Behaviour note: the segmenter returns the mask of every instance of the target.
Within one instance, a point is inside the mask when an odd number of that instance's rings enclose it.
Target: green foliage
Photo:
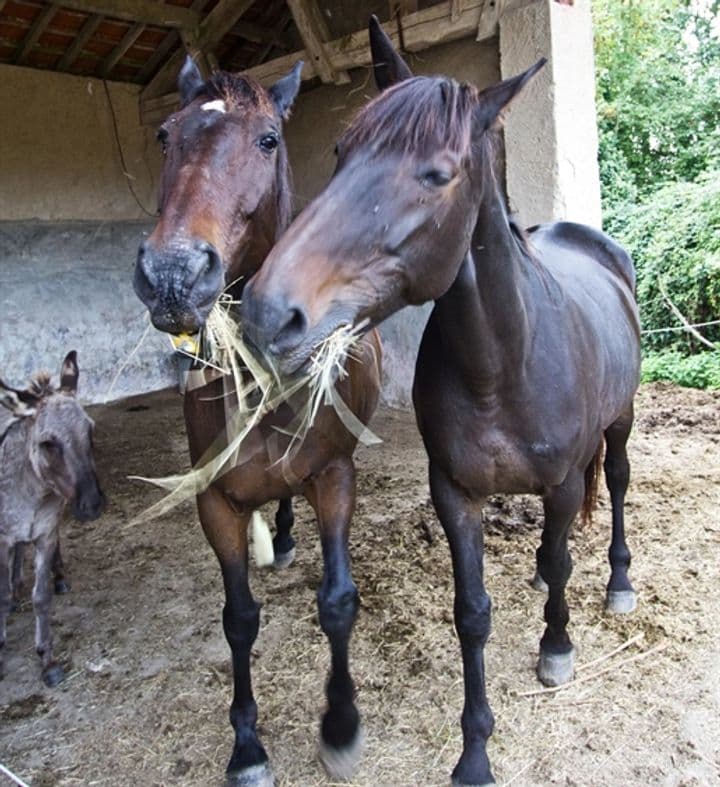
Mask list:
[[[704,171],[720,164],[720,40],[719,33],[720,0],[593,0],[595,35],[597,99],[600,143],[600,161],[604,211],[610,215],[621,205],[649,195],[661,184],[669,181],[694,180]]]
[[[664,297],[663,291],[692,325],[720,319],[720,171],[706,173],[697,183],[674,183],[659,189],[650,200],[630,209],[623,215],[615,214],[608,230],[630,253],[635,263],[637,274],[637,293],[643,329],[653,330],[680,325]],[[644,336],[644,346],[648,349],[673,348],[686,352],[695,351],[704,347],[686,331],[665,331]],[[700,331],[708,340],[720,343],[720,325],[703,327]]]
[[[672,349],[658,352],[651,352],[644,355],[642,367],[642,382],[649,382],[663,380],[667,380],[686,387],[720,389],[720,351],[706,351],[688,357]]]

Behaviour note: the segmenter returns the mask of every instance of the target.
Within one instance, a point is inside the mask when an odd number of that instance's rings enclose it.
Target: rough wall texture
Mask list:
[[[60,364],[66,352],[77,349],[81,373],[79,393],[84,401],[99,402],[166,387],[176,380],[169,340],[151,328],[141,346],[131,355],[148,324],[145,309],[132,290],[131,275],[139,241],[149,225],[139,222],[109,223],[82,222],[63,224],[40,224],[36,222],[0,222],[0,377],[15,385],[22,385],[30,374],[40,369],[51,371],[57,380]],[[111,390],[113,379],[125,361],[127,363]]]
[[[130,193],[119,155],[108,98],[102,81],[0,64],[0,220],[34,219],[55,221],[72,220],[117,221],[142,218],[144,214]],[[154,129],[139,126],[138,86],[107,82],[117,125],[117,131],[132,184],[142,205],[152,212],[156,209],[155,186],[160,158],[154,138]]]
[[[507,115],[505,134],[507,164],[506,179],[510,204],[525,226],[561,218],[601,226],[600,194],[597,154],[598,143],[595,108],[594,65],[592,43],[592,25],[589,0],[575,0],[573,5],[560,4],[551,0],[540,0],[527,6],[505,12],[500,19],[500,52],[502,76],[507,79],[528,68],[543,55],[550,61],[514,102]]]

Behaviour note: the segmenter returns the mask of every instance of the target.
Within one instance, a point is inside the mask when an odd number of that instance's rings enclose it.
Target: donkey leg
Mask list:
[[[42,678],[46,685],[51,688],[57,686],[65,677],[63,668],[53,659],[53,639],[50,618],[50,614],[53,595],[51,584],[51,574],[52,560],[57,544],[57,528],[53,528],[50,532],[42,536],[35,541],[35,558],[34,562],[35,580],[32,596],[33,605],[36,621],[35,646],[42,663]]]
[[[66,577],[64,565],[61,554],[59,535],[57,545],[53,554],[52,563],[52,568],[54,579],[54,592],[57,594],[64,594],[69,592],[71,588],[70,584]]]
[[[321,760],[332,779],[348,779],[356,769],[362,750],[362,734],[358,712],[354,702],[355,688],[349,672],[348,655],[349,641],[359,605],[358,592],[352,579],[348,549],[349,527],[355,504],[355,471],[351,458],[334,460],[308,487],[305,493],[317,516],[324,561],[323,578],[317,596],[320,624],[329,641],[331,652],[331,668],[326,690],[328,707],[322,717],[319,753]]]
[[[219,491],[211,486],[197,498],[198,511],[204,532],[220,563],[226,600],[223,612],[223,628],[232,654],[234,694],[230,709],[230,721],[235,733],[235,741],[232,754],[226,770],[227,783],[237,787],[271,787],[274,783],[266,752],[256,732],[257,708],[252,691],[250,671],[250,653],[259,629],[260,605],[253,599],[248,582],[248,550],[247,531],[251,511],[237,512]]]
[[[569,614],[565,596],[565,588],[573,568],[567,543],[570,526],[581,506],[584,494],[584,475],[579,472],[571,472],[561,485],[553,489],[543,499],[545,518],[541,544],[537,552],[537,561],[540,573],[546,579],[548,586],[548,597],[544,610],[546,629],[541,639],[537,675],[546,686],[556,686],[567,682],[573,678],[575,654],[573,646],[566,629],[569,621]]]
[[[0,538],[0,681],[3,677],[3,651],[6,638],[6,623],[12,604],[11,569],[11,550],[9,541]]]
[[[17,610],[20,604],[24,585],[24,568],[25,544],[21,542],[17,542],[11,551],[12,557],[12,569],[11,578],[12,598],[11,611]]]
[[[276,533],[273,543],[275,557],[273,566],[277,569],[282,569],[288,567],[293,561],[295,557],[295,541],[291,535],[291,529],[294,523],[294,518],[291,498],[286,498],[279,501],[278,507],[275,518],[276,528]]]
[[[485,684],[484,649],[490,632],[491,602],[483,583],[483,537],[482,500],[471,500],[465,491],[454,484],[441,469],[431,462],[430,469],[430,486],[432,499],[450,546],[455,582],[454,618],[462,654],[464,674],[465,702],[461,720],[463,735],[463,752],[452,774],[452,786],[495,784],[485,746],[494,726],[494,719],[487,700]]]
[[[627,456],[626,446],[633,422],[633,411],[632,407],[605,431],[606,445],[606,454],[604,466],[607,487],[611,498],[612,516],[612,537],[608,555],[611,568],[611,576],[607,587],[606,608],[610,613],[630,613],[636,608],[636,594],[626,574],[631,562],[631,555],[625,540],[624,517],[624,502],[630,475],[630,468]]]

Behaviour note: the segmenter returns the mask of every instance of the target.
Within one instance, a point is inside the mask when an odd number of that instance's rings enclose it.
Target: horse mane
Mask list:
[[[473,110],[477,101],[478,91],[474,86],[443,77],[414,77],[392,86],[371,101],[359,111],[340,141],[340,147],[370,146],[374,150],[381,150],[404,154],[415,153],[423,155],[443,147],[465,155],[471,146]]]

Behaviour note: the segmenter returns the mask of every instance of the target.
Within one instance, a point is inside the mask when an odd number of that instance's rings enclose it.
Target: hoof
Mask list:
[[[635,591],[631,590],[625,590],[621,591],[608,591],[606,597],[606,611],[615,614],[625,614],[633,612],[636,608],[637,604],[637,597]]]
[[[60,684],[64,680],[65,676],[63,668],[57,663],[52,663],[43,670],[42,675],[43,681],[48,688],[53,688]]]
[[[268,763],[263,763],[258,765],[252,766],[239,771],[227,772],[225,785],[228,787],[274,787],[275,783],[273,775]]]
[[[530,583],[533,589],[539,592],[544,593],[548,593],[549,588],[547,584],[538,571],[536,570],[535,574]]]
[[[561,654],[554,654],[544,653],[541,649],[537,666],[537,675],[539,679],[545,686],[552,687],[561,685],[567,683],[572,679],[574,674],[575,650],[573,649],[567,653]]]
[[[491,787],[497,783],[494,781],[490,782],[474,783],[470,784],[456,780],[457,779],[451,779],[451,787]]]
[[[296,553],[296,548],[292,547],[288,552],[282,553],[277,553],[276,551],[272,568],[280,570],[289,567],[294,561]]]
[[[70,592],[71,586],[69,582],[65,579],[56,580],[54,584],[54,592],[59,595],[66,594]]]
[[[360,760],[364,746],[364,731],[359,727],[354,739],[349,745],[341,749],[330,746],[321,739],[318,752],[320,760],[329,776],[334,780],[348,780],[354,775]]]

